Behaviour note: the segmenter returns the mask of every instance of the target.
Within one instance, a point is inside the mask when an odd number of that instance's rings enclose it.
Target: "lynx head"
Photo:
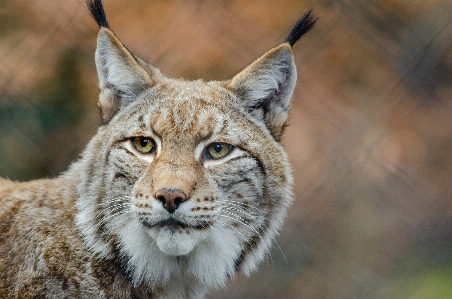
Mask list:
[[[310,12],[301,18],[284,42],[266,53],[230,80],[210,82],[177,80],[166,77],[127,50],[109,28],[101,1],[89,1],[89,8],[100,26],[95,57],[101,91],[98,102],[104,122],[85,150],[83,158],[71,169],[83,175],[78,179],[77,226],[91,250],[103,258],[116,260],[134,283],[152,285],[166,283],[172,279],[197,281],[207,286],[221,285],[239,269],[248,274],[267,253],[292,200],[292,178],[290,165],[279,141],[287,120],[289,107],[297,76],[291,46],[314,25]]]

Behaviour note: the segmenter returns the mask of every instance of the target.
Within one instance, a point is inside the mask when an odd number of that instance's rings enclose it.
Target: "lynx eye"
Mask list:
[[[207,146],[206,151],[206,155],[208,159],[218,159],[222,158],[226,156],[232,151],[233,147],[232,145],[226,143],[222,143],[216,142]]]
[[[136,150],[143,154],[147,154],[153,151],[155,147],[155,143],[154,142],[151,138],[145,137],[133,137],[131,140],[133,145]]]

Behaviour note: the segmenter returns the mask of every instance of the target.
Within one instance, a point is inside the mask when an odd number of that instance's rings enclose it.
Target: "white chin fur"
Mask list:
[[[235,266],[234,262],[240,254],[242,246],[240,240],[242,236],[237,234],[233,231],[223,230],[218,227],[209,229],[205,231],[190,230],[188,235],[186,231],[170,233],[170,229],[149,229],[145,227],[136,219],[120,227],[121,250],[129,259],[127,266],[135,286],[144,283],[150,286],[165,285],[172,279],[195,282],[206,287],[215,287],[222,286],[227,278],[233,276],[235,272]],[[224,233],[218,235],[219,231]]]
[[[158,247],[162,253],[172,256],[181,256],[189,254],[199,242],[203,238],[200,234],[195,231],[188,232],[175,230],[171,228],[165,227],[159,231],[155,237],[156,242]]]

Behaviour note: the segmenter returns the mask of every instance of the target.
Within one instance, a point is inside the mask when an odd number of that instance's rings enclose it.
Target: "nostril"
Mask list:
[[[179,197],[178,197],[174,199],[174,204],[176,207],[176,208],[181,204],[179,203],[183,202],[183,199]]]
[[[155,198],[163,204],[163,206],[168,212],[173,213],[179,206],[182,202],[186,201],[186,196],[184,192],[182,190],[173,188],[161,188],[157,192],[156,191]]]
[[[164,204],[166,203],[166,200],[164,196],[160,195],[161,196],[157,196],[157,200],[158,200]]]

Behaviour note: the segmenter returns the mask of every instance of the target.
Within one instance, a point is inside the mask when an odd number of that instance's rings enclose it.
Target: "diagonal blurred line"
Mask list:
[[[405,75],[401,77],[390,87],[385,91],[385,95],[382,95],[379,100],[372,103],[360,119],[360,123],[359,124],[347,126],[347,131],[342,131],[336,144],[341,144],[345,138],[345,140],[353,140],[354,136],[359,136],[362,129],[368,126],[374,112],[378,110],[383,117],[387,119],[390,115],[399,109],[396,108],[405,102],[407,96],[404,91],[405,83],[405,77],[418,65],[414,65],[411,69],[406,70]],[[389,132],[387,128],[379,134],[367,148],[367,156],[361,162],[356,160],[349,160],[345,174],[347,175],[342,175],[342,179],[335,180],[335,185],[347,188],[353,183],[354,178],[358,177],[361,170],[365,163],[364,162],[372,156],[372,153],[377,146]],[[452,18],[448,22],[433,35],[429,43],[433,43],[448,26],[452,23]],[[335,156],[337,149],[333,148],[329,156]],[[386,119],[380,119],[383,124]],[[332,121],[329,119],[324,119],[327,121]],[[320,184],[319,188],[323,188]]]

